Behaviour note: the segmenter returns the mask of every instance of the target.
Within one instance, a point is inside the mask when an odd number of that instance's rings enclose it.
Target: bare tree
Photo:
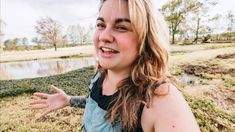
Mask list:
[[[80,34],[79,36],[80,25],[78,24],[76,25],[70,25],[67,29],[67,34],[69,41],[70,44],[77,45],[80,43]]]
[[[1,7],[2,3],[1,5],[1,0],[0,1],[0,54],[3,50],[2,38],[4,35],[2,29],[2,24],[4,24],[4,20],[3,22],[1,12]]]
[[[235,19],[234,15],[231,10],[229,10],[226,16],[228,20],[227,30],[228,34],[229,34],[227,39],[230,40],[231,38],[231,34],[232,32],[234,27]]]
[[[91,35],[94,29],[92,25],[88,25],[90,26],[87,28],[83,27],[78,24],[74,25],[72,25],[68,27],[67,31],[67,35],[70,42],[71,43],[75,45],[82,44],[91,43]]]
[[[23,37],[22,40],[22,44],[25,45],[29,44],[29,42],[27,37]]]
[[[193,11],[190,13],[193,13],[189,16],[191,16],[191,23],[190,21],[191,28],[192,32],[193,30],[194,36],[194,42],[197,43],[200,36],[204,36],[205,39],[209,38],[207,36],[212,32],[215,27],[210,26],[212,25],[216,25],[211,23],[218,21],[217,20],[220,18],[220,15],[211,16],[208,14],[209,10],[212,6],[214,6],[218,4],[217,0],[196,0],[195,7]]]
[[[3,45],[4,47],[2,40],[4,36],[3,27],[3,26],[7,25],[6,24],[1,18],[0,16],[0,54],[3,50]]]
[[[42,18],[37,21],[37,25],[35,26],[36,32],[37,33],[41,35],[41,37],[46,39],[47,41],[47,43],[52,44],[54,47],[56,52],[58,44],[60,44],[62,38],[61,31],[62,31],[61,26],[57,21],[49,17],[45,17],[47,18]]]

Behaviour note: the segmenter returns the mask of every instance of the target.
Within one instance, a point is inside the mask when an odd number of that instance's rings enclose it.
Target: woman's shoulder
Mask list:
[[[155,90],[155,94],[153,97],[149,108],[145,107],[143,113],[142,118],[143,116],[143,120],[147,120],[151,118],[153,118],[149,121],[154,125],[154,130],[157,131],[163,131],[167,132],[168,131],[196,131],[200,131],[190,108],[180,91],[173,85],[168,83],[166,83],[161,85]]]
[[[166,83],[161,85],[154,91],[154,95],[152,99],[151,106],[150,108],[158,112],[158,110],[162,110],[171,112],[181,110],[185,110],[190,109],[182,94],[174,85],[169,83]]]

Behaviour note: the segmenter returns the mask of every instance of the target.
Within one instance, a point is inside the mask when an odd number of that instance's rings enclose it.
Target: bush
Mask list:
[[[13,96],[25,93],[43,92],[52,92],[50,89],[50,85],[55,85],[62,89],[67,93],[70,95],[85,95],[87,92],[89,80],[94,73],[94,67],[88,67],[82,69],[71,71],[65,74],[52,76],[48,77],[43,77],[31,79],[13,80],[4,80],[0,81],[0,98],[9,96]]]

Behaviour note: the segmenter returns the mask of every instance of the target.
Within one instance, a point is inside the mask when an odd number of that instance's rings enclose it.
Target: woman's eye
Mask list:
[[[101,23],[97,23],[96,26],[97,29],[104,29],[105,27],[105,25]]]
[[[115,29],[119,31],[127,31],[129,29],[127,27],[123,26],[116,26]]]

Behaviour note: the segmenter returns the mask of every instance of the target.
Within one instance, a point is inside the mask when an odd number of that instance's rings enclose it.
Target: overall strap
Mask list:
[[[98,79],[101,75],[100,72],[97,72],[90,81],[90,83],[88,87],[89,87],[89,95],[91,91],[94,85],[94,84]]]
[[[90,83],[88,87],[89,87],[89,91],[87,96],[86,97],[87,100],[88,98],[89,97],[95,82],[98,80],[101,75],[100,72],[96,72],[96,73],[92,78],[90,81]],[[80,132],[86,131],[84,128],[84,122],[83,122],[80,129]]]

